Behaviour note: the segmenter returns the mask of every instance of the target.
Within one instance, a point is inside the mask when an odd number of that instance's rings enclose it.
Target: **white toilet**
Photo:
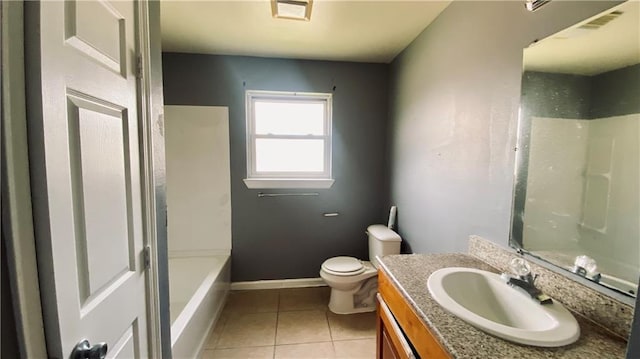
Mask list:
[[[383,225],[371,225],[367,228],[370,263],[353,257],[340,256],[327,259],[321,266],[320,275],[331,289],[329,308],[335,314],[348,314],[373,311],[376,309],[375,302],[375,295],[377,291],[377,269],[379,265],[376,256],[381,256],[392,254],[400,254],[401,237],[392,230]]]

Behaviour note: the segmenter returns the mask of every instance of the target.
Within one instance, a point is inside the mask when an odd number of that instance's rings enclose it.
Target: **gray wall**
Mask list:
[[[640,64],[631,66],[600,74],[593,77],[591,99],[592,103],[590,111],[591,118],[598,118],[616,116],[636,113],[640,113]]]
[[[522,70],[522,50],[532,42],[613,6],[615,2],[550,2],[534,13],[526,11],[522,2],[455,1],[392,63],[391,98],[391,201],[398,206],[399,233],[416,253],[465,251],[469,234],[481,235],[503,246],[508,246],[517,122]]]
[[[552,1],[533,13],[527,12],[521,2],[454,1],[392,64],[390,92],[391,106],[391,201],[398,206],[399,233],[415,252],[422,253],[465,251],[469,234],[480,235],[504,247],[508,246],[517,122],[522,68],[522,49],[534,40],[543,38],[577,22],[609,8],[619,2],[582,2]],[[628,358],[640,358],[639,306],[636,306],[634,331],[630,340]]]
[[[331,256],[344,255],[366,258],[368,254],[365,230],[370,223],[386,223],[388,197],[386,131],[388,108],[388,65],[225,56],[165,53],[163,57],[165,105],[204,105],[229,107],[232,205],[232,281],[317,277],[322,261]],[[248,190],[242,181],[246,176],[246,147],[245,90],[265,90],[333,93],[333,175],[336,181],[331,189],[311,191],[320,193],[318,197],[257,198],[258,190]],[[339,212],[341,216],[328,218],[321,216],[325,212]],[[261,192],[292,192],[292,190],[264,190]]]
[[[591,77],[578,75],[527,71],[523,74],[521,98],[522,104],[521,110],[523,116],[531,116],[570,119],[590,119],[591,97]]]

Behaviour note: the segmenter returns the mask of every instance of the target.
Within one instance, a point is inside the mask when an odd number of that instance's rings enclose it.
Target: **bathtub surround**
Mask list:
[[[208,106],[165,106],[165,135],[167,168],[168,244],[170,257],[191,256],[201,256],[223,254],[229,255],[231,251],[231,203],[229,151],[228,108]]]
[[[173,357],[178,358],[198,357],[203,347],[208,333],[219,316],[226,299],[230,283],[231,219],[228,113],[227,107],[197,106],[165,106],[165,135],[167,170],[167,189],[170,309],[171,319],[171,345]]]
[[[531,117],[531,121],[528,157],[526,184],[526,202],[524,208],[517,206],[516,213],[524,213],[524,228],[519,241],[520,232],[514,231],[515,242],[521,242],[523,248],[562,267],[571,268],[577,255],[586,255],[596,259],[601,274],[613,276],[628,282],[632,288],[639,279],[640,250],[638,220],[638,192],[640,156],[639,142],[640,126],[640,113],[585,120]],[[549,179],[553,179],[553,186],[549,186]],[[562,176],[557,174],[560,167]]]
[[[232,260],[232,282],[298,278],[317,278],[321,263],[327,258],[338,255],[347,255],[364,259],[367,254],[367,237],[362,229],[373,223],[386,223],[388,195],[387,168],[387,104],[388,64],[353,63],[171,53],[163,53],[165,104],[172,105],[225,106],[229,108],[233,245]],[[335,182],[331,189],[315,190],[320,196],[272,197],[258,198],[258,192],[290,192],[294,190],[249,190],[242,181],[246,176],[246,141],[245,90],[264,90],[333,93],[333,174]],[[338,217],[323,217],[323,213],[339,212]]]

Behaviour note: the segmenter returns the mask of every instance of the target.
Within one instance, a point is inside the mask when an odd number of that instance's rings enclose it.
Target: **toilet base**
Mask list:
[[[353,290],[344,291],[332,288],[328,308],[329,306],[330,311],[336,314],[351,314],[367,312],[371,312],[376,310],[375,300],[375,296],[377,292],[377,278],[375,276],[364,281],[362,285]]]

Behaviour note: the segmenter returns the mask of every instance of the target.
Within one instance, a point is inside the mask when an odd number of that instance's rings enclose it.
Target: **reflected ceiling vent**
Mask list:
[[[526,0],[525,3],[525,7],[530,11],[534,11],[536,10],[543,5],[549,2],[551,0]]]
[[[605,15],[604,15],[589,22],[580,26],[579,28],[593,30],[595,30],[603,26],[622,15],[624,13],[621,11],[614,11],[610,13]]]
[[[312,5],[312,0],[271,0],[271,4],[272,14],[274,18],[280,18],[285,19],[309,21],[310,20]]]
[[[598,29],[622,15],[624,13],[621,11],[613,11],[612,13],[606,14],[580,26],[573,28],[567,30],[560,33],[553,38],[558,39],[568,39],[575,38],[586,35],[591,34],[593,31]]]

